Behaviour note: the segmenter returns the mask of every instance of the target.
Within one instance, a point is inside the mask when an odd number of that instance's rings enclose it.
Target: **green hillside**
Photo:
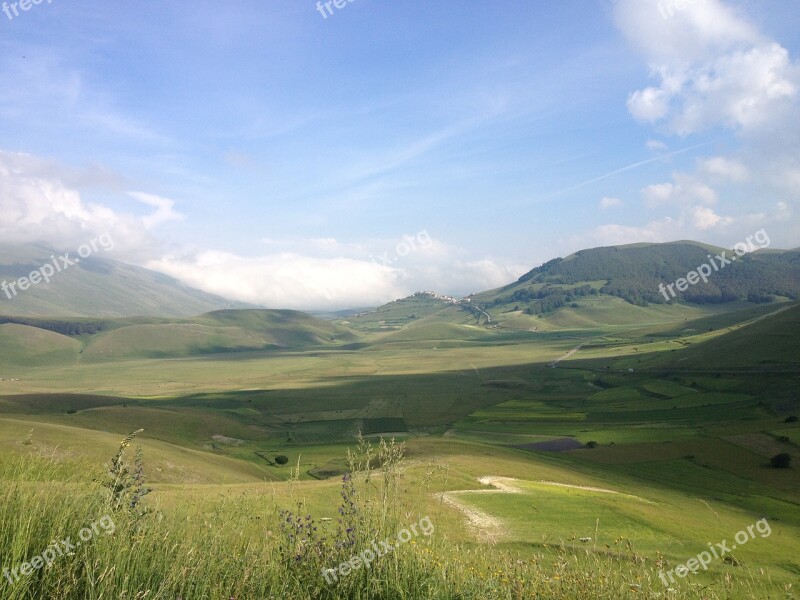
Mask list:
[[[47,330],[29,326],[10,323],[0,325],[0,365],[43,365],[74,362],[77,358],[81,348],[81,344],[78,340]]]
[[[693,242],[675,242],[666,244],[638,244],[582,250],[566,258],[556,258],[526,273],[517,282],[496,290],[475,295],[472,299],[487,308],[515,303],[544,313],[578,302],[582,298],[603,294],[618,296],[633,304],[644,306],[650,303],[663,304],[668,301],[659,289],[659,285],[672,283],[711,261],[719,267],[723,262],[715,257],[723,252],[731,263],[711,272],[707,282],[699,282],[677,296],[677,300],[699,304],[724,303],[746,300],[757,302],[769,301],[773,297],[800,298],[800,251],[757,251],[739,257],[732,251]]]
[[[776,313],[757,318],[749,322],[708,333],[701,342],[688,343],[678,356],[656,356],[641,362],[642,368],[669,367],[679,369],[706,369],[715,371],[735,369],[770,370],[786,370],[800,372],[800,305],[794,304]]]
[[[374,309],[347,316],[347,318],[337,321],[341,324],[364,332],[378,332],[395,331],[429,317],[439,315],[445,311],[450,315],[445,320],[451,321],[454,314],[458,315],[461,311],[446,310],[454,307],[453,301],[439,296],[430,292],[418,292],[408,297],[399,299]]]

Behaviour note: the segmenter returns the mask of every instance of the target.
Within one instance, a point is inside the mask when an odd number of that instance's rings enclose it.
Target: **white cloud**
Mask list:
[[[570,252],[592,247],[621,245],[642,242],[658,243],[670,240],[670,232],[675,231],[675,224],[672,219],[667,218],[652,222],[642,226],[635,226],[619,224],[606,224],[598,226],[589,232],[568,238],[565,243]]]
[[[651,140],[646,141],[646,149],[656,152],[665,152],[668,150],[668,146],[664,142],[657,140]]]
[[[156,208],[153,213],[140,217],[116,211],[104,205],[85,201],[80,192],[67,182],[81,181],[85,185],[94,184],[104,188],[110,181],[116,185],[120,181],[103,169],[81,172],[29,154],[0,151],[0,240],[13,243],[44,243],[59,249],[72,249],[92,238],[108,233],[115,239],[113,253],[133,259],[151,256],[157,244],[148,229],[176,215],[169,200],[139,193],[138,199]]]
[[[621,199],[614,197],[603,197],[600,201],[600,207],[603,209],[607,209],[620,207],[623,205],[623,201]]]
[[[354,307],[382,304],[421,290],[434,290],[462,295],[507,284],[529,269],[530,265],[502,266],[489,259],[473,261],[447,261],[422,265],[412,269],[387,266],[378,262],[341,257],[323,258],[286,252],[252,257],[245,257],[218,251],[204,251],[193,255],[175,255],[148,262],[146,267],[165,273],[193,287],[229,298],[275,308],[313,309]]]
[[[652,87],[649,87],[642,90],[634,91],[629,97],[627,104],[628,108],[631,113],[637,120],[647,122],[654,122],[660,120],[666,116],[669,110],[670,97],[664,90]]]
[[[671,124],[672,129],[683,136],[720,125],[745,133],[773,126],[783,121],[787,113],[796,102],[799,80],[797,66],[792,64],[786,49],[774,43],[720,57],[710,65],[704,65],[693,72],[684,88],[673,96],[676,108]]]
[[[715,204],[719,198],[717,192],[712,188],[696,178],[682,173],[674,173],[672,182],[667,182],[649,185],[642,189],[642,195],[646,206],[653,208],[665,205],[672,205],[683,206],[699,202],[703,204]]]
[[[153,213],[142,218],[142,222],[147,229],[151,229],[165,222],[176,220],[182,220],[185,216],[174,210],[174,201],[154,195],[140,192],[128,192],[128,195],[137,200],[156,209]]]
[[[699,172],[721,181],[727,181],[737,183],[741,183],[749,181],[751,177],[750,170],[741,162],[737,160],[720,156],[698,160],[698,168]]]
[[[772,164],[765,168],[765,177],[768,177],[771,183],[781,192],[795,196],[800,196],[800,165],[796,165],[791,161],[785,158],[782,164]]]
[[[690,208],[688,212],[690,216],[692,227],[699,230],[705,230],[713,228],[722,223],[729,222],[731,219],[725,219],[716,214],[710,207],[695,206]]]
[[[649,64],[652,74],[660,83],[631,93],[628,102],[629,111],[637,120],[654,123],[664,121],[670,131],[684,136],[719,125],[744,132],[773,126],[777,123],[785,123],[795,110],[800,82],[800,69],[781,45],[766,38],[732,9],[719,0],[688,2],[669,19],[664,19],[657,8],[664,0],[619,0],[616,5],[616,18],[618,25],[634,46],[640,50]]]
[[[671,202],[674,196],[675,188],[674,184],[666,182],[668,183],[651,184],[642,190],[642,194],[646,205],[653,207]]]
[[[375,263],[344,258],[318,258],[289,253],[284,253],[255,257],[244,257],[225,252],[205,251],[194,256],[184,257],[169,256],[147,263],[146,267],[168,274],[193,287],[229,298],[277,308],[341,308],[383,303],[403,295],[405,290],[400,283],[402,272]]]
[[[705,0],[701,2],[686,2],[682,9],[675,11],[672,18],[664,19],[658,7],[666,0],[618,0],[615,5],[615,18],[618,26],[635,48],[653,65],[673,64],[687,66],[698,61],[704,61],[744,45],[754,46],[763,42],[763,36],[741,16],[720,0]]]

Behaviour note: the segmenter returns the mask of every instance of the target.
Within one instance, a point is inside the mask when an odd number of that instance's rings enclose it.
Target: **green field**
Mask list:
[[[794,598],[800,576],[800,425],[788,417],[800,413],[796,391],[800,368],[800,305],[778,304],[725,312],[716,307],[659,306],[602,316],[621,299],[588,297],[592,305],[575,317],[568,309],[544,318],[507,312],[487,324],[465,309],[426,298],[332,323],[285,311],[221,311],[192,319],[113,323],[99,331],[70,335],[16,323],[0,325],[0,447],[6,503],[21,503],[6,513],[0,533],[3,566],[32,553],[45,536],[65,527],[16,529],[11,516],[24,510],[76,515],[79,508],[43,495],[38,485],[62,485],[93,498],[91,489],[124,436],[139,428],[145,475],[154,490],[145,500],[160,516],[151,534],[220,552],[227,544],[248,557],[273,561],[276,509],[301,507],[321,525],[336,520],[342,476],[351,470],[346,457],[360,432],[369,440],[394,438],[407,444],[391,506],[379,502],[380,485],[366,485],[364,515],[394,514],[373,531],[385,533],[425,514],[436,524],[436,533],[379,571],[391,579],[401,567],[425,583],[429,597],[545,597]],[[223,586],[181,587],[176,570],[157,571],[139,558],[128,560],[110,540],[79,558],[105,565],[108,581],[96,581],[88,598],[111,598],[126,568],[134,591],[153,590],[147,598],[216,597],[238,589],[237,599],[297,590],[280,587],[280,572],[261,572],[258,578],[231,557],[214,554],[226,570]],[[659,575],[764,518],[771,530],[666,590]],[[23,585],[0,580],[2,598],[33,598],[43,588],[60,597],[79,597],[67,584],[83,570],[79,563],[62,563],[50,576],[44,571]],[[223,531],[186,530],[187,520],[228,522]],[[772,469],[769,458],[784,451],[795,458],[794,469]],[[347,597],[356,588],[320,586],[314,597]],[[136,546],[173,557],[165,545],[137,537]],[[297,571],[293,585],[320,584],[319,575]],[[196,572],[184,559],[175,559],[176,567]]]

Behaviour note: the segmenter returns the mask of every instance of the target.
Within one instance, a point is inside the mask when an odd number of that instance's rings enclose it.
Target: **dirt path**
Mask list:
[[[469,527],[482,542],[495,543],[507,537],[507,527],[502,520],[464,502],[458,497],[467,494],[479,494],[520,493],[520,489],[514,485],[516,480],[511,478],[492,476],[485,476],[478,479],[481,484],[494,486],[494,489],[463,490],[440,493],[441,501],[461,512],[466,518]]]
[[[569,351],[565,354],[559,358],[553,361],[548,365],[552,368],[557,367],[560,362],[568,359],[578,352],[587,342],[583,342]]]
[[[518,494],[523,492],[518,485],[520,480],[514,478],[495,476],[485,476],[478,479],[481,484],[492,486],[492,489],[458,490],[438,494],[442,502],[458,510],[465,516],[469,528],[479,540],[490,543],[496,543],[508,537],[509,528],[503,520],[473,506],[461,499],[464,494]],[[542,480],[530,483],[589,491],[597,493],[614,494],[620,494],[620,492],[608,489],[588,486],[575,485]],[[651,502],[640,497],[627,494],[621,494],[646,502]]]

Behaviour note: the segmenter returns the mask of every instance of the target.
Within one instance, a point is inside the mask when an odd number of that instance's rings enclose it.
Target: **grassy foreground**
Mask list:
[[[262,494],[229,498],[213,506],[192,504],[157,511],[148,506],[140,465],[134,459],[127,437],[109,468],[86,466],[82,475],[63,479],[59,461],[31,453],[0,466],[0,564],[5,570],[0,585],[0,596],[12,600],[41,598],[95,600],[111,598],[164,599],[228,599],[507,598],[705,598],[760,597],[756,583],[746,577],[720,579],[714,583],[667,590],[657,578],[657,565],[637,554],[629,543],[603,554],[545,545],[532,555],[451,541],[420,501],[434,474],[418,478],[423,494],[409,494],[403,490],[404,446],[391,441],[373,446],[362,440],[356,453],[348,453],[348,473],[340,482],[337,518],[321,518],[303,501],[299,481],[289,481],[289,496]],[[788,586],[783,597],[792,597]]]

